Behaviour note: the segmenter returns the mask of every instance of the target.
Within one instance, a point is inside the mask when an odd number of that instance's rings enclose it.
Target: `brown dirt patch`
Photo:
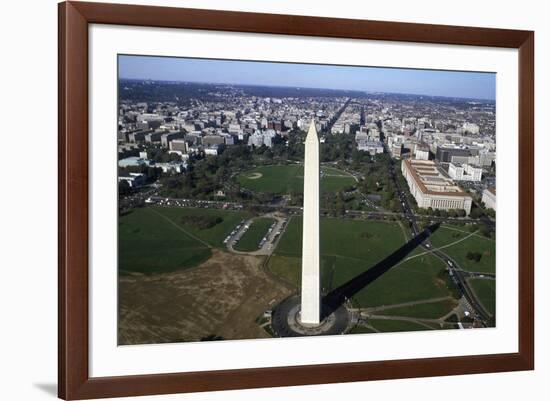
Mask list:
[[[267,333],[256,324],[255,318],[291,294],[291,290],[275,280],[262,269],[263,257],[230,254],[219,250],[214,250],[213,255],[208,261],[195,268],[169,273],[147,276],[143,275],[123,276],[119,277],[119,316],[118,339],[120,345],[193,341],[198,341],[210,336],[219,336],[225,339],[246,339],[268,337]]]

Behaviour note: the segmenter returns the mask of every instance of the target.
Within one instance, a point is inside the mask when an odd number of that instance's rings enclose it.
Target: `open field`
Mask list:
[[[488,273],[495,273],[496,262],[495,261],[495,240],[484,236],[478,233],[472,234],[467,227],[454,226],[443,223],[430,239],[432,243],[435,247],[439,247],[459,241],[459,242],[443,249],[443,251],[455,260],[464,270],[473,272]],[[468,252],[479,252],[481,255],[479,262],[467,258]]]
[[[269,268],[272,272],[276,274],[297,288],[301,286],[301,258],[297,257],[277,255],[275,255],[270,258],[269,263]]]
[[[193,209],[158,207],[135,208],[119,219],[119,270],[121,274],[127,274],[133,272],[149,274],[154,273],[164,273],[195,266],[206,261],[211,256],[213,247],[222,247],[224,238],[240,221],[248,215],[244,213],[204,209]],[[218,218],[222,220],[209,228],[201,229],[189,224],[183,223],[190,217],[205,216],[212,218]]]
[[[223,240],[242,220],[250,218],[249,213],[209,209],[146,207],[133,210],[119,219],[119,253],[120,265],[119,290],[120,307],[119,340],[120,344],[130,344],[193,341],[217,337],[228,339],[261,338],[269,335],[254,321],[265,311],[299,289],[301,283],[302,217],[292,217],[274,253],[269,260],[269,269],[290,284],[276,280],[261,268],[263,257],[225,253]],[[359,308],[383,307],[411,302],[435,300],[434,302],[406,305],[372,312],[377,315],[440,319],[456,306],[443,262],[418,248],[400,253],[406,240],[398,223],[347,219],[321,218],[321,268],[323,293],[327,293],[359,277],[392,255],[399,254],[382,275],[361,285],[351,296],[352,304]],[[255,220],[238,245],[254,251],[274,219],[260,218]],[[373,328],[383,332],[392,331],[425,330],[425,326],[409,321],[380,319],[372,319]],[[494,282],[491,296],[489,281],[471,280],[474,289],[486,307],[494,312]],[[448,228],[439,236],[439,241],[456,242],[457,236]],[[358,327],[354,332],[370,332],[369,328]],[[457,232],[459,239],[468,233]]]
[[[468,279],[468,282],[474,291],[479,300],[488,312],[493,316],[495,315],[496,299],[496,284],[495,280],[485,279]]]
[[[397,223],[324,218],[321,221],[321,268],[323,292],[326,293],[357,277],[383,260],[404,245],[403,234]],[[430,255],[424,255],[407,261],[402,261],[371,282],[353,296],[353,302],[362,308],[395,304],[451,296],[453,292],[449,282],[445,278],[444,265],[440,260]],[[269,267],[272,271],[298,287],[300,286],[301,248],[302,219],[294,217],[290,220],[289,225],[269,263]],[[452,309],[450,303],[447,312]],[[412,256],[412,252],[404,257]]]
[[[166,273],[150,275],[119,276],[119,315],[118,338],[119,344],[135,344],[198,341],[210,338],[237,339],[264,338],[269,336],[255,321],[257,316],[291,294],[291,290],[275,281],[260,268],[262,257],[230,254],[213,248],[211,258],[198,267]]]
[[[191,208],[165,207],[154,207],[153,209],[157,212],[176,223],[191,234],[196,236],[213,247],[225,248],[223,241],[236,226],[244,219],[251,216],[246,212],[229,211],[217,209]],[[210,228],[204,229],[200,229],[191,225],[182,222],[182,219],[191,216],[221,217],[222,221]]]
[[[238,251],[246,252],[250,252],[258,250],[258,245],[262,238],[266,235],[269,228],[275,221],[275,219],[267,218],[259,218],[255,219],[250,227],[234,247]]]
[[[237,180],[241,186],[250,190],[258,192],[266,192],[276,194],[303,193],[303,165],[291,164],[289,165],[280,165],[260,166],[242,173],[237,176]],[[321,179],[321,191],[335,192],[355,184],[355,180],[352,176],[345,172],[331,167],[321,167],[322,178]]]

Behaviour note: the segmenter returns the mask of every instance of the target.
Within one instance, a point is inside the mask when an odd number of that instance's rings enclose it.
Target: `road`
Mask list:
[[[280,216],[279,214],[271,213],[252,218],[240,224],[239,227],[234,234],[230,235],[226,244],[228,251],[239,254],[254,255],[258,256],[269,255],[274,251],[287,226],[288,219]],[[239,251],[234,248],[234,247],[244,234],[257,218],[271,218],[276,220],[276,224],[270,232],[265,235],[266,240],[258,250],[249,252]]]
[[[338,110],[322,132],[323,133],[330,133],[333,126],[336,123],[351,101],[351,97],[350,99],[349,97],[342,107]]]
[[[154,204],[164,206],[207,208],[213,208],[231,210],[242,210],[245,204],[225,201],[212,201],[177,198],[168,198],[156,196],[141,196],[142,200],[149,204]],[[378,210],[374,211],[368,211],[346,210],[346,217],[353,218],[365,218],[373,220],[386,220],[397,217],[407,217],[407,214],[402,212],[394,212]],[[298,215],[302,213],[302,207],[276,204],[264,204],[246,203],[247,206],[260,208],[266,213],[280,212],[285,214]],[[426,218],[434,222],[445,223],[453,223],[478,224],[485,222],[481,219],[475,219],[464,217],[443,217],[423,215],[417,215],[410,212],[416,218]],[[322,214],[330,211],[327,209],[321,209]]]

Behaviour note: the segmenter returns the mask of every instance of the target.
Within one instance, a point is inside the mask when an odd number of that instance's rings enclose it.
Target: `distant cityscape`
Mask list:
[[[376,241],[411,241],[427,232],[429,237],[400,262],[418,270],[430,265],[424,292],[407,289],[406,295],[389,297],[382,289],[387,273],[360,293],[349,296],[350,310],[358,311],[348,333],[484,327],[495,326],[494,285],[495,281],[494,250],[496,207],[496,101],[450,97],[330,89],[130,79],[120,79],[118,118],[118,178],[121,239],[119,261],[123,294],[134,294],[120,302],[129,319],[119,322],[119,343],[167,342],[279,336],[271,314],[276,304],[299,288],[292,233],[301,222],[304,139],[312,120],[320,136],[322,228],[332,224],[350,234],[358,224],[356,241],[364,241],[370,253],[363,255],[343,248],[324,256],[325,292],[331,291],[362,269],[343,274],[344,258],[363,260],[363,269],[388,255]],[[227,319],[207,310],[214,322],[192,321],[192,330],[174,326],[167,314],[155,338],[135,328],[145,323],[128,312],[145,302],[135,295],[136,288],[147,285],[134,274],[199,274],[188,268],[206,265],[221,257],[228,264],[231,254],[237,263],[260,257],[255,272],[262,284],[274,287],[265,299],[255,298],[258,305],[245,315],[238,315],[248,329],[235,328],[232,322],[221,327],[215,323]],[[175,259],[155,256],[160,248],[170,253],[168,244],[181,234],[197,243]],[[146,251],[152,242],[144,242],[159,229],[153,218],[169,221],[181,231],[156,240],[154,250]],[[425,304],[441,306],[441,312],[425,314]],[[230,299],[252,295],[236,295],[226,288],[219,290]],[[418,308],[391,315],[409,303]],[[391,240],[381,233],[394,229]],[[204,285],[203,278],[188,280]],[[138,219],[144,209],[152,212]],[[228,308],[228,316],[237,309]],[[172,275],[167,285],[175,283]]]
[[[471,196],[464,192],[455,184],[460,182],[483,198],[483,202],[494,210],[495,182],[492,166],[496,156],[495,131],[495,103],[408,95],[368,94],[364,93],[347,96],[339,93],[332,96],[318,89],[320,96],[303,96],[297,88],[276,88],[278,92],[288,91],[287,97],[261,97],[269,88],[250,88],[237,86],[143,81],[121,81],[121,95],[129,97],[120,104],[119,154],[126,155],[139,151],[139,155],[122,158],[118,163],[121,168],[144,165],[153,166],[165,172],[184,173],[190,160],[210,155],[217,156],[230,146],[245,145],[254,149],[265,147],[271,149],[276,144],[289,145],[289,136],[297,131],[304,132],[313,118],[317,128],[324,136],[345,134],[353,137],[351,146],[357,151],[373,156],[387,152],[392,158],[421,160],[426,162],[403,163],[403,172],[419,207],[446,211],[454,209],[463,210],[469,215],[471,210]],[[201,99],[185,99],[187,105],[182,108],[174,100],[152,104],[132,101],[136,94],[151,88],[163,88],[169,91],[171,87],[177,90],[189,89],[197,92]],[[145,176],[134,173],[120,175],[119,181],[127,183],[130,188],[145,184]],[[169,161],[151,161],[144,150],[148,146],[153,146],[169,155]],[[432,171],[439,176],[426,181],[414,166],[438,167]]]

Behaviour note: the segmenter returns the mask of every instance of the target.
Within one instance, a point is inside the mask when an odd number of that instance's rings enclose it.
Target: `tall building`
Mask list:
[[[136,131],[134,132],[130,132],[128,135],[129,142],[135,143],[144,141],[147,131]]]
[[[416,144],[415,149],[415,159],[418,160],[429,160],[429,147],[426,145]]]
[[[161,139],[161,144],[163,147],[168,148],[171,141],[175,139],[179,139],[184,137],[184,134],[181,132],[170,132],[172,133],[168,133],[162,134]]]
[[[308,324],[319,324],[321,311],[320,276],[320,214],[320,175],[319,152],[319,141],[314,121],[312,121],[305,142],[304,177],[303,235],[302,263],[301,322]]]
[[[160,142],[163,132],[162,131],[160,132],[152,132],[145,135],[145,142],[149,143]]]
[[[174,151],[178,151],[183,153],[187,153],[188,151],[188,144],[186,140],[182,139],[173,139],[173,140],[169,142],[169,146],[170,150]]]
[[[491,209],[496,210],[496,189],[494,188],[488,188],[483,191],[482,197],[482,201],[485,205],[486,208],[490,208]]]
[[[449,163],[448,173],[451,178],[457,181],[474,181],[478,182],[481,181],[482,175],[482,169],[474,167],[468,164],[461,164],[463,165],[451,163]]]
[[[221,136],[217,135],[207,135],[203,137],[202,138],[202,143],[204,146],[219,145],[224,144],[225,142],[225,138]]]
[[[419,207],[443,210],[458,209],[463,209],[469,215],[472,203],[472,197],[457,186],[450,179],[445,177],[438,169],[433,161],[417,160],[403,160],[401,166],[402,172],[408,184],[411,193],[414,197]]]
[[[402,152],[403,147],[401,143],[397,142],[394,142],[391,146],[391,153],[392,157],[397,158],[397,159],[401,158]]]
[[[453,145],[446,145],[442,146],[438,146],[436,151],[435,158],[437,161],[445,163],[456,162],[460,162],[463,160],[459,158],[464,158],[464,161],[467,162],[469,157],[473,155],[477,154],[477,148],[475,153],[470,148],[466,147],[462,147]]]

